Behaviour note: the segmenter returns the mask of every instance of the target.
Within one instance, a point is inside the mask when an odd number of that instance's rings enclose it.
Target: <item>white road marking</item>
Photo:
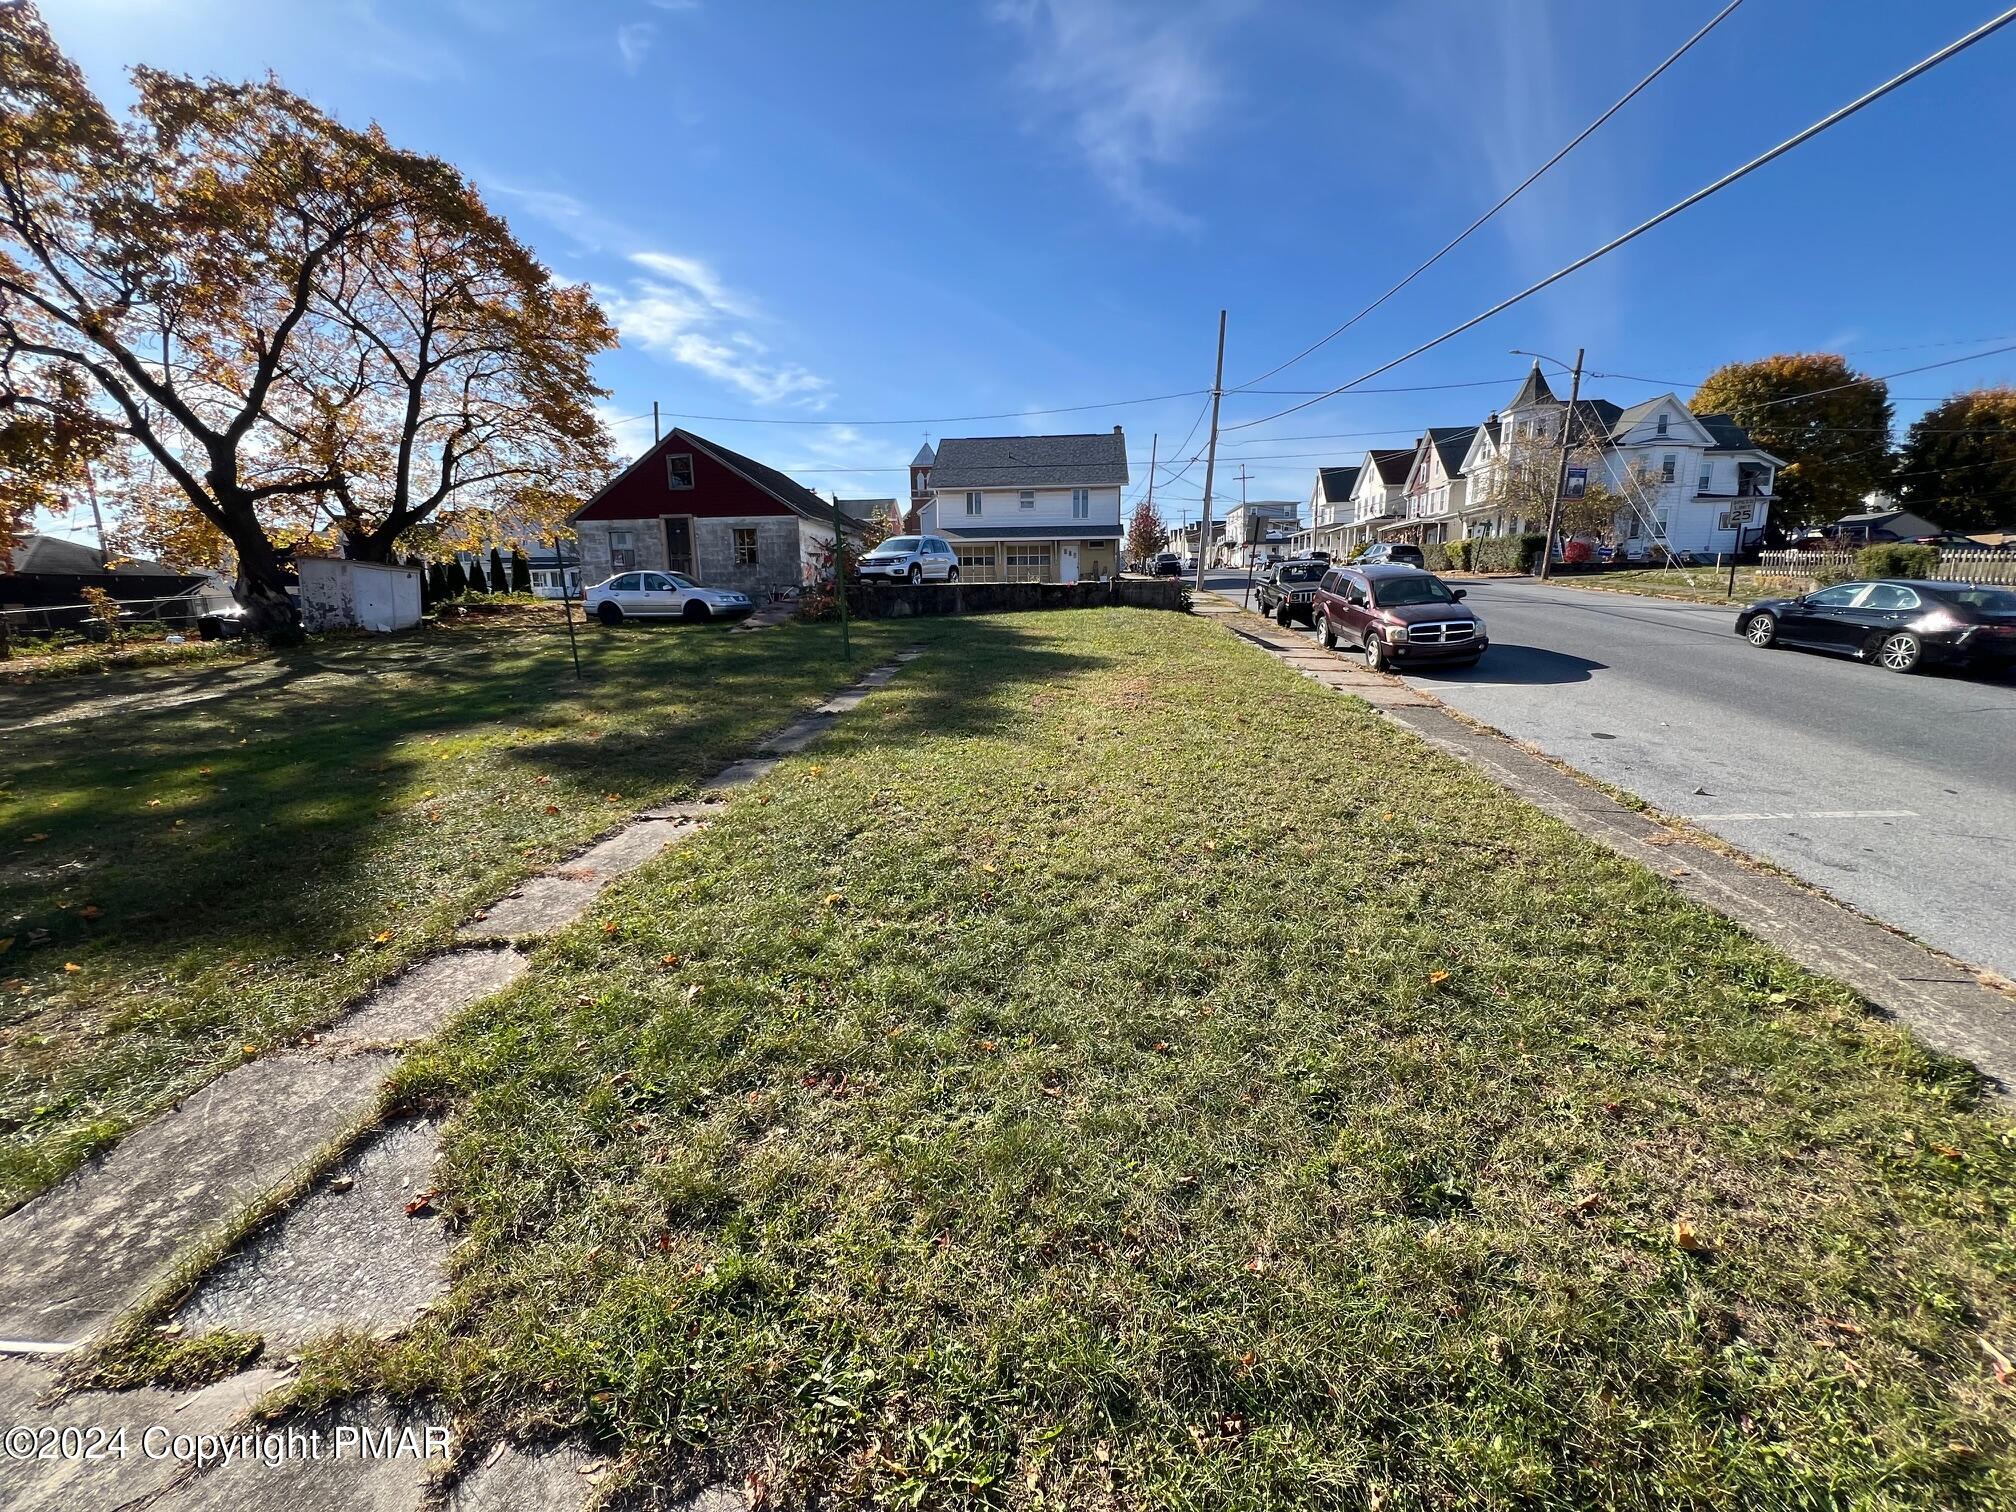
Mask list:
[[[1921,817],[1915,810],[1826,810],[1820,811],[1743,812],[1691,815],[1686,817],[1692,822],[1733,822],[1799,819],[1843,819],[1908,818]]]

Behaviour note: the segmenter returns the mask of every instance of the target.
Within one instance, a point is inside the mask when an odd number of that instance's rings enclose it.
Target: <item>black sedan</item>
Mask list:
[[[1838,584],[1795,599],[1767,599],[1747,606],[1738,617],[1735,630],[1756,646],[1793,645],[1853,656],[1896,672],[1912,672],[1927,664],[1958,664],[1999,671],[2016,662],[2016,590],[1943,581],[1878,580]]]

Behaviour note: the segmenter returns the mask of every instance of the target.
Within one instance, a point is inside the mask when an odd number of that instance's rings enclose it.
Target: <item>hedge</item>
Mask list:
[[[1863,578],[1895,578],[1918,579],[1937,577],[1939,565],[1939,550],[1934,546],[1897,543],[1870,545],[1860,550],[1856,559],[1856,574]]]
[[[1472,570],[1498,572],[1531,572],[1545,547],[1546,539],[1544,533],[1531,532],[1515,536],[1498,536],[1475,538],[1467,544],[1471,547],[1469,565]]]

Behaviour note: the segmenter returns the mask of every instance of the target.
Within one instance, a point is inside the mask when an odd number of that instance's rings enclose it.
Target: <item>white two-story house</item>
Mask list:
[[[1115,575],[1122,537],[1121,498],[1129,480],[1124,431],[1118,425],[1109,433],[941,439],[936,445],[929,475],[929,500],[920,510],[919,530],[945,539],[959,556],[962,580],[1071,582]]]
[[[1415,447],[1368,449],[1359,468],[1351,498],[1353,523],[1347,544],[1354,545],[1376,539],[1379,528],[1400,518],[1404,510],[1405,487],[1415,454]]]
[[[1589,477],[1621,501],[1610,534],[1631,556],[1681,551],[1704,557],[1751,550],[1763,533],[1781,460],[1761,448],[1728,415],[1695,414],[1673,393],[1623,408],[1603,399],[1581,399],[1569,443]],[[1536,363],[1516,397],[1498,416],[1491,441],[1473,443],[1466,465],[1472,478],[1465,523],[1470,535],[1544,529],[1550,470],[1559,466],[1566,402],[1554,395]],[[1544,481],[1540,489],[1507,485],[1522,467]]]
[[[1318,468],[1309,504],[1309,527],[1297,543],[1302,550],[1321,549],[1338,555],[1349,545],[1355,516],[1352,498],[1361,466],[1346,465]]]

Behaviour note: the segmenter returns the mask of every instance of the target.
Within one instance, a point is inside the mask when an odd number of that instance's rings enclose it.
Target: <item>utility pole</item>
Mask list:
[[[654,447],[661,440],[660,429],[659,402],[654,399],[652,415],[654,434]]]
[[[848,587],[845,568],[845,541],[843,517],[837,490],[833,494],[833,515],[835,530],[834,561],[835,588],[839,614],[843,662],[851,662],[851,645],[848,612]]]
[[[1208,443],[1195,587],[1197,592],[1202,592],[1209,549],[1212,500],[1215,475],[1215,456],[1218,437],[1220,405],[1222,398],[1223,362],[1227,312],[1221,308],[1218,331],[1216,364],[1211,395],[1211,428]]]
[[[1154,433],[1151,437],[1151,464],[1146,496],[1146,502],[1150,516],[1154,518],[1154,493],[1159,447],[1159,433]],[[1140,569],[1140,563],[1134,563],[1136,571]]]
[[[1562,495],[1565,489],[1572,428],[1579,398],[1579,386],[1585,350],[1578,347],[1573,372],[1568,409],[1564,418],[1556,483],[1549,509],[1546,537],[1540,562],[1539,579],[1544,582],[1550,579],[1554,544],[1557,532]]]

